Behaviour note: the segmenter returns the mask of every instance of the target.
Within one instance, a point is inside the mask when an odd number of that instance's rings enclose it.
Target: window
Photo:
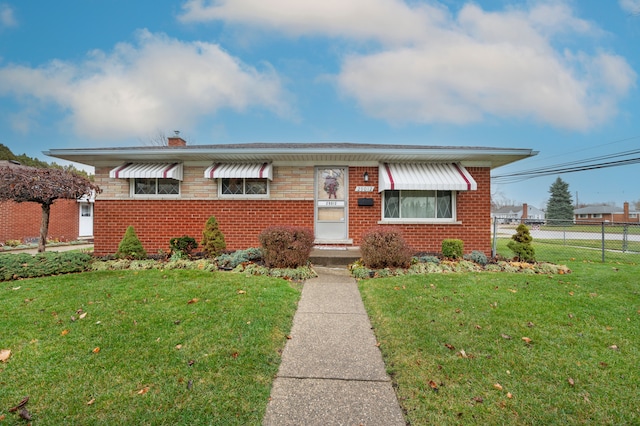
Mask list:
[[[579,214],[578,217],[581,218],[588,218],[588,214]]]
[[[180,185],[178,180],[165,178],[134,178],[132,181],[132,191],[134,195],[180,195]]]
[[[384,219],[430,219],[448,221],[454,220],[454,216],[455,199],[453,191],[417,190],[388,190],[384,192]]]
[[[602,214],[592,214],[592,218],[602,218]]]
[[[220,190],[220,195],[225,196],[263,196],[268,194],[268,183],[267,179],[255,178],[221,178],[219,186]]]

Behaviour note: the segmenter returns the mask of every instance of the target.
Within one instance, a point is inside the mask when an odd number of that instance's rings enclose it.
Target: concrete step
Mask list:
[[[346,266],[356,261],[361,258],[361,253],[358,247],[349,247],[347,248],[314,248],[310,255],[310,260],[313,265],[320,266]]]

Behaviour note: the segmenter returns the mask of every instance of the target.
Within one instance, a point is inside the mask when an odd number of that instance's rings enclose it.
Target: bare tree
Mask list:
[[[42,208],[42,216],[38,252],[44,252],[47,238],[51,205],[58,199],[77,199],[83,196],[90,196],[95,193],[101,192],[100,188],[86,178],[60,169],[42,169],[18,165],[0,166],[0,201],[29,202],[35,202],[40,204]]]
[[[140,139],[141,143],[148,146],[167,146],[168,140],[166,133],[162,130],[158,128],[154,134],[149,136],[145,139]]]

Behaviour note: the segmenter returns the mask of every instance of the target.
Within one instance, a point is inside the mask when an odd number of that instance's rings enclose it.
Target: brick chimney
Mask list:
[[[178,131],[174,131],[175,135],[176,136],[170,137],[168,137],[168,146],[171,147],[186,146],[186,141],[179,136],[180,132]]]
[[[625,222],[629,222],[629,204],[628,202],[624,202],[623,207],[623,221]]]
[[[524,220],[528,219],[528,205],[527,203],[523,203],[522,208],[522,219]]]

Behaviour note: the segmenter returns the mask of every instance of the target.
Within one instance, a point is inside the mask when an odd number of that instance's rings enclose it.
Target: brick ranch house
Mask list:
[[[58,199],[51,205],[50,219],[48,231],[48,240],[73,241],[80,239],[90,239],[93,235],[93,200],[72,200]],[[0,205],[0,243],[4,244],[11,240],[17,240],[23,243],[35,242],[39,239],[42,214],[42,209],[40,204],[33,202],[18,203],[11,201],[2,201]],[[18,164],[4,160],[0,162],[0,167],[26,167]]]
[[[606,222],[629,223],[640,223],[640,212],[630,210],[629,203],[625,201],[622,207],[608,205],[588,206],[574,210],[574,223],[597,223]]]
[[[378,225],[399,228],[413,251],[440,252],[443,238],[463,239],[465,252],[476,250],[490,253],[490,170],[538,154],[528,149],[357,144],[349,143],[264,143],[201,145],[189,145],[178,136],[169,138],[168,146],[82,149],[53,149],[45,153],[49,156],[95,166],[95,181],[103,191],[95,200],[94,249],[96,256],[114,253],[128,225],[133,225],[147,252],[168,251],[171,237],[189,235],[199,240],[206,221],[212,215],[217,218],[230,250],[259,247],[258,235],[269,225],[289,225],[306,227],[314,231],[316,245],[358,246],[364,232]]]

